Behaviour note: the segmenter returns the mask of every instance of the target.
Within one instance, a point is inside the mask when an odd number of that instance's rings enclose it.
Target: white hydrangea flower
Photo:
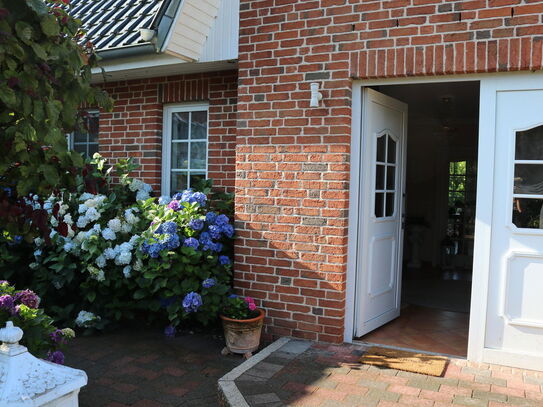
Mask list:
[[[71,225],[73,224],[73,220],[71,214],[70,215],[69,213],[64,216],[63,220],[66,224]]]
[[[93,194],[86,192],[82,194],[79,199],[81,201],[85,201],[93,198],[94,196]]]
[[[112,240],[112,241],[116,239],[116,235],[114,231],[113,230],[109,228],[105,228],[102,232],[102,237],[107,240]]]
[[[106,257],[105,259],[104,255],[101,255],[96,258],[96,263],[99,268],[104,268],[106,264]]]
[[[133,267],[134,270],[139,271],[143,268],[143,262],[138,258],[135,263]]]
[[[57,227],[58,225],[58,221],[54,216],[50,218],[50,223],[53,227]]]
[[[130,239],[129,242],[133,247],[136,244],[140,236],[136,234],[137,235],[133,235]]]
[[[136,200],[146,200],[150,198],[150,196],[148,192],[144,190],[138,190],[137,194],[136,195]]]
[[[69,238],[73,238],[75,234],[74,229],[73,231],[72,227],[68,227],[67,230],[67,235]]]
[[[33,253],[36,258],[42,255],[42,250],[40,249],[37,250],[33,252],[35,253]]]
[[[108,228],[110,228],[113,232],[117,233],[121,231],[122,224],[119,218],[114,218],[110,220],[109,220],[107,224]]]
[[[91,221],[95,221],[99,219],[100,218],[100,214],[95,207],[90,207],[87,211],[85,215],[85,217],[89,219]]]
[[[105,258],[110,260],[114,259],[117,255],[117,251],[112,248],[106,248],[103,253],[103,254]]]
[[[143,185],[142,190],[148,193],[152,192],[152,190],[153,190],[151,185],[146,183],[143,183]]]
[[[44,239],[39,237],[36,237],[34,240],[34,244],[39,247],[44,244]]]
[[[132,258],[132,254],[128,251],[123,251],[117,256],[115,260],[115,264],[120,265],[127,265],[131,262]]]
[[[85,216],[80,216],[77,221],[76,224],[77,227],[79,228],[83,228],[87,226],[89,222],[89,219]]]
[[[84,204],[80,204],[78,208],[78,213],[81,214],[85,213],[88,209],[88,207]]]
[[[43,209],[45,209],[49,214],[51,213],[53,208],[53,204],[50,200],[44,202]]]
[[[69,206],[65,204],[61,204],[63,205],[60,205],[58,213],[60,217],[61,216],[64,215],[69,208]]]
[[[89,199],[84,202],[84,205],[88,207],[88,208],[95,207],[96,207],[98,203],[96,199],[92,198],[93,199]]]
[[[70,241],[68,241],[64,244],[63,249],[64,251],[69,253],[70,252],[75,248],[75,245]]]
[[[170,203],[172,199],[170,199],[172,198],[166,195],[165,195],[160,197],[159,196],[158,203],[161,205],[166,205]]]
[[[81,243],[85,240],[86,240],[87,236],[86,232],[80,231],[75,237],[74,239],[76,242]]]
[[[58,233],[54,230],[52,230],[49,235],[49,236],[51,239],[55,237],[57,234]]]
[[[132,225],[137,224],[135,223],[139,222],[139,218],[136,216],[134,214],[132,209],[127,209],[125,212],[125,218],[128,223]]]
[[[100,223],[99,225],[98,223],[93,226],[93,231],[98,234],[100,233],[102,229],[101,228]]]
[[[124,233],[130,233],[132,230],[132,225],[127,222],[123,222],[121,226],[121,231]]]
[[[39,264],[35,262],[33,262],[29,264],[29,267],[34,270],[38,268],[39,266]]]
[[[90,323],[95,321],[99,321],[100,317],[90,312],[82,310],[79,313],[75,320],[75,324],[78,326],[82,327],[86,327],[90,326]]]
[[[123,273],[126,279],[127,278],[131,277],[131,266],[128,265],[123,268]]]
[[[130,185],[129,184],[129,189],[133,192],[134,192],[141,190],[144,186],[144,182],[139,179],[133,179]]]

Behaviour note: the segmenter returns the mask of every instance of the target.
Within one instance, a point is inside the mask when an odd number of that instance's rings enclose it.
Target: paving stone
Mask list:
[[[416,378],[408,380],[407,385],[412,387],[433,391],[438,391],[440,387],[440,385],[439,381],[430,380],[430,378],[422,376],[424,377],[420,378]]]
[[[473,407],[487,407],[488,405],[488,400],[484,400],[476,399],[469,397],[465,396],[455,395],[453,399],[453,405],[457,405]]]
[[[250,396],[245,397],[246,401],[252,406],[253,405],[257,405],[261,406],[262,404],[273,403],[281,402],[281,401],[278,396],[274,393],[265,393],[263,394],[257,394]]]
[[[493,377],[479,376],[475,376],[475,382],[479,383],[483,383],[501,386],[506,386],[507,384],[506,380],[504,379]]]
[[[363,397],[367,399],[381,400],[392,401],[398,401],[400,397],[400,394],[386,391],[378,389],[370,389],[367,394]]]
[[[507,395],[496,393],[489,392],[485,391],[475,390],[473,392],[473,398],[486,400],[490,400],[503,402],[507,401]]]

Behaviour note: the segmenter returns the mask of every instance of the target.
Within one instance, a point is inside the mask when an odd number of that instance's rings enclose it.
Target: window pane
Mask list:
[[[449,190],[454,191],[464,191],[465,189],[465,185],[466,177],[464,176],[450,176],[449,179]]]
[[[387,152],[388,159],[388,163],[396,163],[396,141],[394,141],[389,135],[388,138],[388,154]]]
[[[517,227],[522,228],[543,229],[543,223],[542,219],[543,213],[543,200],[535,199],[515,198],[513,201],[513,212],[512,214],[513,222]]]
[[[172,114],[172,140],[188,140],[188,132],[189,112],[177,112]]]
[[[531,164],[515,164],[514,193],[519,194],[534,194],[543,195],[543,165]]]
[[[172,195],[177,192],[180,192],[188,188],[187,180],[187,173],[185,172],[172,172],[171,175],[171,191],[170,191]]]
[[[392,216],[394,213],[395,201],[394,203],[395,197],[395,193],[387,193],[386,196],[386,207],[385,216]]]
[[[543,126],[537,126],[539,127],[524,131],[520,131],[516,133],[516,147],[515,160],[543,160]]]
[[[206,177],[204,173],[191,173],[190,176],[190,187],[193,188],[197,185],[199,181],[204,180]]]
[[[84,144],[79,143],[81,144],[74,144],[73,149],[73,150],[82,154],[86,156],[87,152],[87,145],[83,143]]]
[[[390,166],[388,166],[387,169],[387,183],[386,188],[389,190],[394,190],[395,188],[395,175],[396,167]]]
[[[171,169],[188,169],[188,143],[183,142],[177,143],[172,143],[172,156]]]
[[[383,190],[384,188],[385,174],[385,167],[386,166],[377,164],[376,167],[376,182],[375,186],[376,190]]]
[[[99,144],[97,143],[90,143],[88,146],[88,153],[89,157],[93,157],[94,154],[98,152],[99,148]]]
[[[207,142],[191,142],[191,148],[190,169],[206,169],[206,158]]]
[[[192,112],[191,125],[191,139],[207,139],[207,112],[203,111]]]
[[[384,135],[377,138],[377,153],[376,157],[377,161],[384,162],[385,162],[386,141],[386,135]]]
[[[378,219],[379,218],[383,217],[384,211],[384,207],[383,209],[384,203],[384,193],[376,193],[375,196],[375,215]]]
[[[86,143],[87,141],[87,133],[83,131],[79,131],[79,130],[74,132],[74,143]]]
[[[99,115],[96,113],[92,113],[88,116],[87,123],[87,128],[89,135],[89,141],[92,142],[98,142],[99,126]]]

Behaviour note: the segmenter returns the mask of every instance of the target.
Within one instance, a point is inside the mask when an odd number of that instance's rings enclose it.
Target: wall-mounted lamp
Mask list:
[[[146,42],[150,42],[152,43],[156,42],[156,36],[157,32],[155,30],[151,29],[144,28],[140,28],[139,31],[141,39]]]
[[[322,99],[323,97],[321,92],[319,92],[319,83],[315,82],[310,84],[311,96],[310,103],[310,107],[319,107],[319,103]]]

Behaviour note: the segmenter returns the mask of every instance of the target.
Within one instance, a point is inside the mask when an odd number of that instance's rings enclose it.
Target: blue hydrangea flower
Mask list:
[[[166,337],[171,338],[175,337],[176,333],[176,328],[173,326],[172,325],[168,325],[164,330],[164,334]]]
[[[200,244],[200,242],[196,239],[192,237],[184,240],[183,245],[183,246],[187,247],[191,247],[197,250]]]
[[[221,229],[220,227],[215,225],[210,225],[208,231],[209,229],[209,233],[212,238],[217,240],[221,238]]]
[[[202,282],[202,286],[205,288],[210,288],[216,285],[216,280],[213,278],[209,278],[207,279],[206,279]]]
[[[167,241],[166,240],[166,245],[169,250],[173,250],[179,247],[180,245],[180,239],[178,234],[171,234],[173,235],[168,235],[169,237]]]
[[[208,223],[212,224],[214,223],[216,218],[217,218],[217,214],[214,212],[208,212],[205,219]]]
[[[166,196],[162,196],[158,199],[158,203],[161,205],[166,205],[170,203],[172,199],[170,197]]]
[[[204,223],[202,219],[193,219],[189,222],[188,226],[192,229],[196,231],[203,229]]]
[[[208,232],[204,232],[200,235],[200,239],[199,242],[205,252],[205,250],[210,250],[212,245],[214,244]]]
[[[234,229],[232,225],[230,224],[226,224],[224,225],[223,225],[221,230],[223,234],[230,238],[234,235]]]
[[[219,215],[218,215],[214,221],[214,224],[218,226],[222,226],[228,224],[229,222],[229,220],[227,216],[223,214]]]
[[[151,258],[157,258],[160,256],[160,252],[164,249],[164,246],[162,244],[158,243],[154,243],[149,246],[148,253]]]
[[[156,233],[161,234],[169,234],[174,235],[177,231],[177,224],[174,222],[169,221],[171,222],[166,222],[162,224],[157,228]]]
[[[220,243],[215,243],[211,246],[211,250],[215,252],[221,252],[223,249],[223,245]]]
[[[237,298],[239,296],[235,294],[230,294],[228,298],[233,299],[233,298]]]
[[[182,202],[187,202],[190,203],[188,204],[197,203],[201,206],[205,206],[207,201],[207,196],[201,192],[193,192],[192,190],[188,189],[184,191],[183,192],[179,198],[177,193],[174,197],[176,197]]]
[[[176,296],[172,296],[172,297],[165,298],[161,298],[160,301],[160,305],[162,308],[166,308],[171,305],[175,302],[179,300],[180,299]]]
[[[16,244],[20,244],[22,242],[23,238],[23,237],[24,236],[16,235],[14,239],[14,240]]]
[[[231,264],[231,261],[229,257],[224,255],[220,255],[222,256],[219,256],[219,263],[222,265],[227,265]]]
[[[179,201],[181,199],[182,195],[182,193],[177,193],[172,196],[172,200],[176,200]]]
[[[203,304],[201,296],[198,293],[194,292],[189,292],[184,298],[182,302],[182,305],[185,311],[185,312],[189,313],[193,312],[197,312],[200,306]]]

